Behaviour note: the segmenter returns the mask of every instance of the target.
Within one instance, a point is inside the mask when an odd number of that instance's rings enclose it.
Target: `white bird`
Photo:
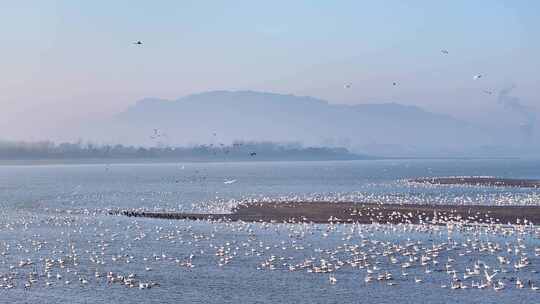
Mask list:
[[[504,289],[505,286],[503,282],[499,280],[495,286],[492,288],[496,291],[498,291]]]
[[[224,181],[224,184],[232,184],[236,182],[238,180],[234,179],[230,179],[232,180],[228,180]]]
[[[488,284],[492,282],[492,280],[497,274],[496,272],[490,275],[485,269],[484,272],[485,276],[487,283],[488,281]]]
[[[522,281],[518,278],[516,281],[516,287],[519,288],[524,288],[524,285]]]

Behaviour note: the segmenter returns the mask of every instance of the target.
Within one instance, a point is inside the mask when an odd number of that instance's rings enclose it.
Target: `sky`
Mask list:
[[[395,102],[412,105],[466,119],[494,123],[493,115],[503,115],[496,123],[505,119],[503,108],[495,96],[482,92],[486,90],[497,92],[514,85],[512,92],[526,106],[540,108],[540,38],[540,2],[515,0],[443,1],[188,1],[16,1],[0,0],[0,139],[28,139],[62,138],[63,130],[76,123],[114,115],[142,98],[151,97],[174,99],[185,95],[212,90],[253,90],[312,96],[343,104]],[[484,75],[481,79],[473,80],[476,74]],[[133,45],[138,40],[143,42],[142,46]]]

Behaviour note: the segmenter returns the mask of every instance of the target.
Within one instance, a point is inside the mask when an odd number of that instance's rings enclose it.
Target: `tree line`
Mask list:
[[[237,141],[230,144],[206,144],[190,146],[174,147],[166,146],[146,147],[117,144],[113,145],[105,144],[84,143],[80,141],[72,143],[68,142],[56,143],[49,141],[42,141],[38,142],[0,142],[0,159],[49,159],[120,158],[131,159],[143,158],[200,159],[242,159],[246,158],[263,159],[319,159],[355,159],[361,157],[351,153],[345,148],[311,147],[305,147],[298,143],[252,142]]]

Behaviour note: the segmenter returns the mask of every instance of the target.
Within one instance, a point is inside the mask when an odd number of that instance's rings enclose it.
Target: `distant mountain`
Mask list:
[[[231,143],[235,140],[253,141],[298,142],[311,146],[345,147],[355,152],[384,156],[446,156],[465,155],[471,151],[482,151],[482,147],[497,145],[497,137],[486,130],[467,122],[461,121],[450,116],[428,112],[418,107],[394,103],[347,105],[330,104],[326,101],[310,97],[248,91],[213,91],[183,97],[174,101],[149,98],[141,100],[114,118],[107,127],[109,136],[115,140],[121,139],[123,143],[153,145],[158,142],[171,145]],[[153,136],[154,132],[158,132],[159,136]]]

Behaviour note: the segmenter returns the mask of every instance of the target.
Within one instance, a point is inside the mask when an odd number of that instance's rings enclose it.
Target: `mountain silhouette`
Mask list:
[[[146,97],[113,118],[111,130],[126,142],[138,144],[153,144],[155,139],[150,138],[154,129],[159,129],[163,136],[159,139],[162,144],[179,145],[207,143],[230,143],[236,140],[253,141],[297,142],[312,146],[334,146],[344,147],[356,152],[390,156],[405,155],[450,155],[493,144],[495,139],[488,131],[472,124],[449,116],[426,111],[418,107],[393,103],[348,105],[332,104],[324,100],[310,97],[249,91],[213,91],[186,96],[173,101]]]

